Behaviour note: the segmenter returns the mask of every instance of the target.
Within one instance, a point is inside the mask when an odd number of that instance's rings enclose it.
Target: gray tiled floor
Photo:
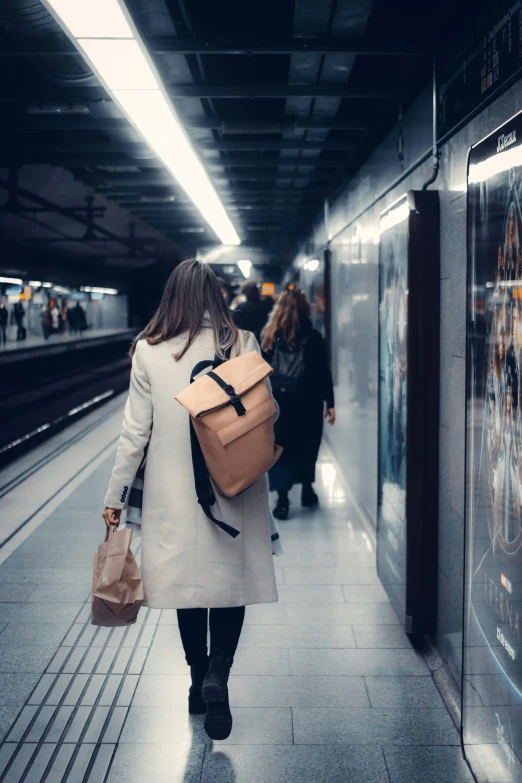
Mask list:
[[[0,567],[0,740],[0,781],[15,783],[145,783],[342,783],[356,779],[360,783],[470,783],[470,775],[460,756],[457,734],[423,658],[412,648],[376,576],[372,535],[359,520],[338,479],[332,480],[333,466],[325,456],[317,468],[321,508],[303,512],[294,493],[291,519],[280,527],[286,554],[277,561],[280,603],[248,607],[245,625],[229,685],[235,725],[228,741],[211,743],[205,735],[201,717],[188,717],[186,706],[189,677],[180,642],[175,610],[142,610],[137,625],[127,629],[97,629],[90,625],[88,601],[91,556],[102,536],[99,508],[112,460],[99,467]]]

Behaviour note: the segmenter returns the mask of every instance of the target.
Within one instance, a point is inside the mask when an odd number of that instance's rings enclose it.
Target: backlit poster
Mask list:
[[[408,365],[407,348],[408,314],[408,221],[410,211],[406,195],[401,200],[383,215],[380,222],[380,298],[379,313],[380,317],[379,362],[380,373],[379,392],[379,467],[380,487],[378,508],[379,516],[378,530],[379,536],[379,570],[381,578],[387,585],[393,597],[393,603],[401,616],[405,616],[406,574],[406,484],[407,394]]]
[[[522,606],[522,145],[522,114],[518,116],[471,149],[468,164],[468,334],[467,351],[468,373],[467,404],[466,582],[463,670],[463,740],[465,752],[479,781],[522,781],[522,646],[521,642]]]
[[[379,575],[407,632],[420,633],[432,630],[435,616],[437,516],[437,462],[433,455],[437,453],[438,403],[438,329],[439,209],[437,193],[409,191],[381,214],[379,229],[379,399],[377,561]]]

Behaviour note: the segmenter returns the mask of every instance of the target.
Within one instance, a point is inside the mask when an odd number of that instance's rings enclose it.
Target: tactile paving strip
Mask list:
[[[137,623],[127,628],[98,628],[90,624],[90,601],[82,609],[0,747],[0,783],[102,783],[106,777],[141,673],[161,615],[161,610],[141,609]]]

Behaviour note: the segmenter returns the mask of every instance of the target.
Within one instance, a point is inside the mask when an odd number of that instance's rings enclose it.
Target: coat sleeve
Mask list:
[[[153,413],[150,383],[143,362],[141,342],[138,341],[132,364],[129,393],[125,407],[123,423],[114,467],[105,500],[105,506],[110,508],[123,509],[126,505],[128,494],[141,462],[151,434]]]

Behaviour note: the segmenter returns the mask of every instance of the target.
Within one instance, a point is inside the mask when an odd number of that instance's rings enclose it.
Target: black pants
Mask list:
[[[210,656],[221,652],[232,662],[237,648],[243,624],[245,613],[245,606],[240,607],[201,609],[177,609],[179,629],[187,663],[191,666],[197,665],[205,659],[208,653],[207,644],[207,628],[210,627]]]

